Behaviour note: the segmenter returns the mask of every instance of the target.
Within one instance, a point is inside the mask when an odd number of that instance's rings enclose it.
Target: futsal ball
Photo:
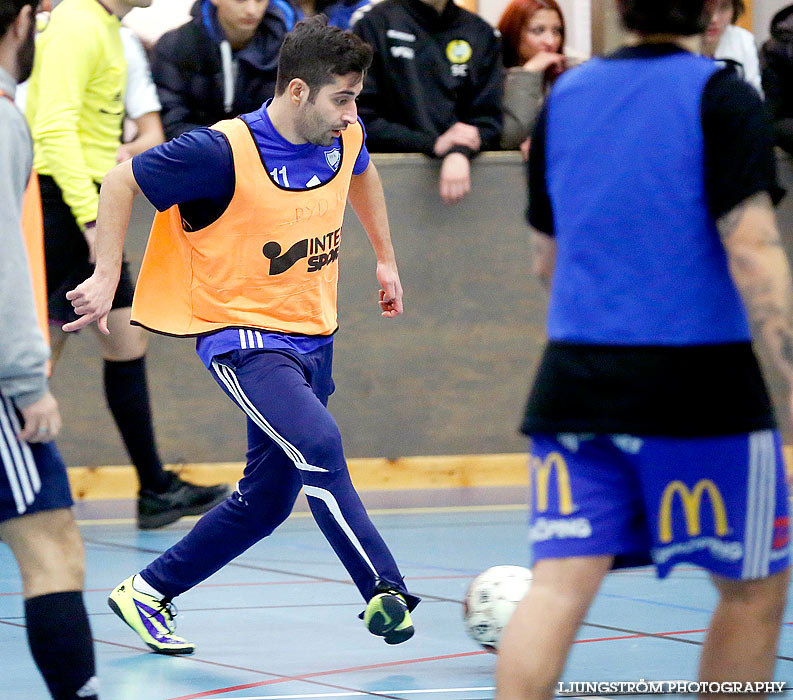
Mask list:
[[[485,648],[491,651],[497,650],[500,638],[518,603],[528,591],[533,574],[529,569],[519,566],[503,565],[490,568],[480,574],[471,582],[464,599],[463,608],[465,626],[469,636]]]

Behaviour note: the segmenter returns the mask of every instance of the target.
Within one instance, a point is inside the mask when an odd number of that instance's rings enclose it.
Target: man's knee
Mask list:
[[[786,603],[788,585],[790,577],[790,568],[786,569],[767,578],[741,581],[727,579],[714,575],[713,580],[719,593],[721,604],[730,606],[734,615],[744,615],[756,623],[765,620],[773,624],[782,617]]]
[[[57,592],[82,589],[85,575],[85,558],[81,537],[70,510],[62,509],[20,517],[3,524],[2,537],[10,546],[19,566],[26,598]]]
[[[102,355],[105,360],[117,362],[122,362],[136,360],[144,356],[147,349],[147,336],[141,328],[130,324],[131,311],[128,307],[121,309],[115,309],[110,312],[108,319],[109,336],[97,333],[102,350]]]
[[[336,472],[344,468],[346,464],[344,457],[342,441],[340,432],[336,424],[320,426],[312,433],[309,440],[301,450],[305,457],[308,464],[332,472]]]
[[[549,558],[538,561],[533,568],[533,581],[532,586],[545,586],[558,597],[574,600],[594,597],[606,573],[610,570],[613,560],[611,556],[601,555],[597,556],[581,556],[555,559]]]
[[[253,488],[245,489],[244,494],[240,495],[235,494],[222,505],[228,522],[243,523],[248,529],[251,534],[251,545],[264,537],[268,536],[281,524],[288,518],[292,511],[300,487],[298,482],[293,491],[283,491],[275,495],[266,483]]]

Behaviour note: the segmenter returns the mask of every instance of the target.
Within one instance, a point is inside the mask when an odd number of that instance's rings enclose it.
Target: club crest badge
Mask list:
[[[335,148],[324,152],[325,158],[329,166],[335,171],[338,167],[341,160],[341,152],[339,148]]]
[[[446,48],[446,58],[453,64],[464,64],[468,63],[472,56],[473,51],[470,43],[462,39],[458,39],[449,42]]]

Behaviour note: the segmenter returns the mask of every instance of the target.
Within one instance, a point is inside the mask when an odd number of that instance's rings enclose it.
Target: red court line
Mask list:
[[[330,670],[306,674],[279,678],[201,692],[167,699],[170,700],[195,700],[241,690],[245,690],[288,682],[307,680],[324,676],[392,667],[427,662],[468,657],[491,653],[485,650],[480,651],[468,652],[454,654],[397,661],[347,668]],[[675,631],[651,634],[637,634],[621,636],[576,640],[575,644],[651,637],[656,636],[667,636],[699,633],[707,631],[706,629],[698,630]]]
[[[269,680],[212,690],[168,699],[170,700],[190,700],[222,694],[239,690],[243,690],[288,682],[305,680],[330,675],[369,670],[433,661],[482,655],[490,652],[484,650],[439,656],[388,662],[363,666],[344,668],[286,677],[281,677]]]

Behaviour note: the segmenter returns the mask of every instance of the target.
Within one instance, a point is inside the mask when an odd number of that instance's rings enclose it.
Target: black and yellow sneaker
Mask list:
[[[374,635],[383,637],[385,642],[389,644],[399,644],[411,638],[415,632],[407,604],[403,595],[395,591],[386,591],[375,595],[369,602],[364,613],[364,622],[368,630]]]

